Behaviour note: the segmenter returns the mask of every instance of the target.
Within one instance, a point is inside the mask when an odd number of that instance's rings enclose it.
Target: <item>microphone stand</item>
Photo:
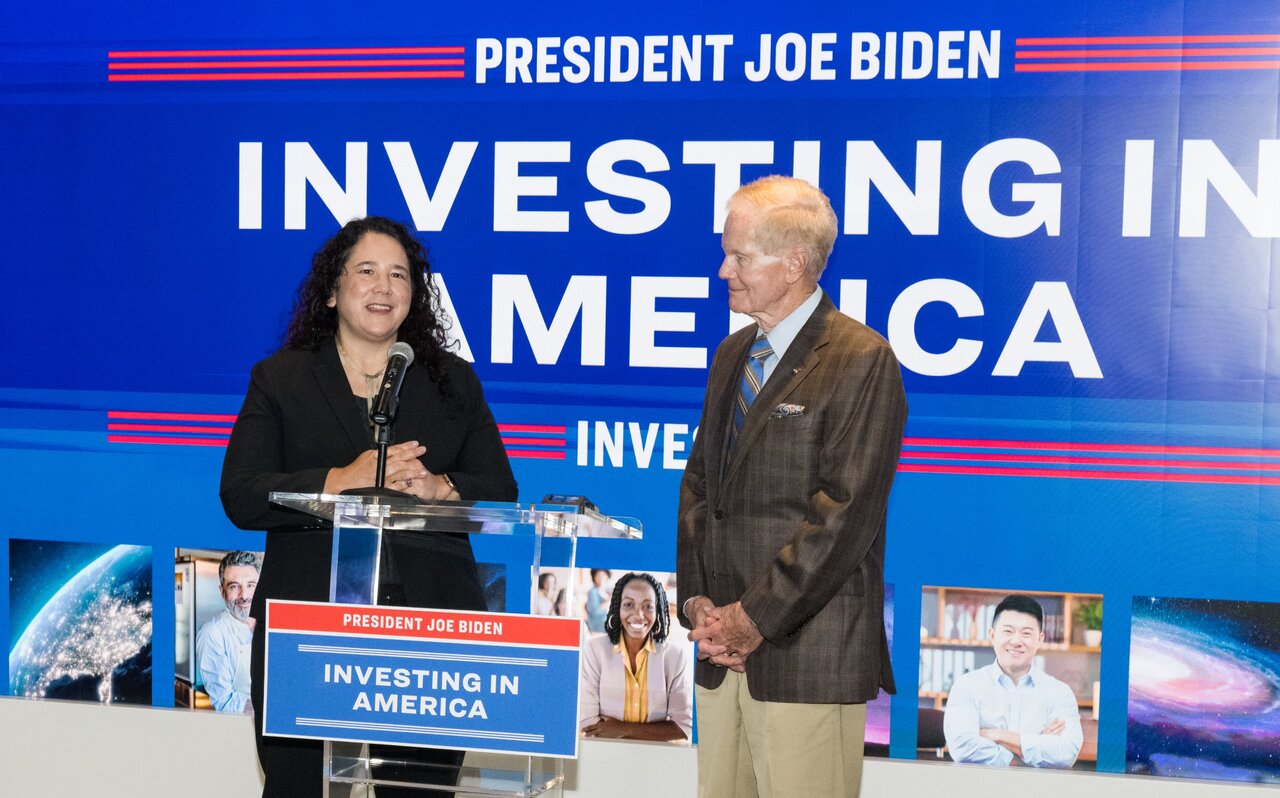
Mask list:
[[[418,500],[410,494],[385,487],[387,451],[392,435],[392,427],[398,402],[393,402],[388,417],[388,423],[384,424],[373,422],[374,434],[374,440],[377,450],[377,457],[374,487],[354,488],[343,491],[341,495],[368,496],[391,498],[406,498]]]
[[[377,457],[375,480],[375,488],[379,490],[385,490],[385,476],[388,446],[391,438],[391,423],[383,424],[374,423],[374,437],[378,452]]]

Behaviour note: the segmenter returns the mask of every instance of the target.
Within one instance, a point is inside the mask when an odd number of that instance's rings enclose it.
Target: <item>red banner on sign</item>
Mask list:
[[[576,647],[580,641],[581,621],[577,619],[492,613],[344,604],[318,603],[269,600],[268,605],[268,627],[275,632],[291,631],[489,643],[565,647]]]

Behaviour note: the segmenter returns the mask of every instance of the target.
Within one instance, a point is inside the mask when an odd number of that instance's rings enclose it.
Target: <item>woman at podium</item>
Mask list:
[[[267,598],[328,602],[332,530],[304,514],[269,504],[268,495],[275,491],[334,494],[375,485],[376,457],[370,412],[388,362],[388,348],[399,340],[415,352],[399,395],[399,408],[386,458],[385,486],[427,500],[515,501],[518,490],[497,428],[474,371],[466,361],[449,351],[439,292],[430,279],[431,266],[420,243],[406,227],[380,216],[351,220],[313,256],[310,272],[301,283],[281,349],[252,368],[248,390],[228,444],[219,491],[226,514],[240,528],[268,531],[264,562],[250,615],[261,623]],[[379,604],[482,611],[486,606],[467,535],[389,533],[385,535],[378,590]],[[322,750],[319,742],[262,736],[261,716],[256,719],[259,757],[265,776],[264,796],[319,796],[322,789]],[[387,760],[417,760],[421,766],[458,768],[461,753],[384,747],[378,755]],[[252,650],[252,702],[261,707],[265,625],[257,623]],[[424,796],[423,791],[378,787],[379,796]],[[387,770],[374,776],[399,780],[405,775]]]

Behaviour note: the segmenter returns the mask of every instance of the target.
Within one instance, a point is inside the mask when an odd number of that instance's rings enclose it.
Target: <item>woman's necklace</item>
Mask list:
[[[367,373],[352,363],[339,339],[335,337],[335,343],[342,362],[345,368],[352,369],[361,375],[364,379],[366,388],[364,396],[368,410],[372,413],[372,402],[378,382],[385,370],[385,366],[374,374]]]

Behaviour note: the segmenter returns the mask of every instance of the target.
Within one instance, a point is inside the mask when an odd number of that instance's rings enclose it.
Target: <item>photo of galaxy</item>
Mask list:
[[[9,693],[15,696],[93,701],[101,703],[151,704],[152,646],[152,552],[151,547],[20,540],[10,540]]]
[[[1127,740],[1127,771],[1152,775],[1272,783],[1280,783],[1280,603],[1147,597],[1134,597],[1132,619]]]
[[[890,738],[890,695],[881,690],[876,698],[867,704],[864,744],[864,755],[887,757]],[[892,651],[894,632],[893,612],[894,596],[894,585],[885,583],[884,621],[889,647]]]

